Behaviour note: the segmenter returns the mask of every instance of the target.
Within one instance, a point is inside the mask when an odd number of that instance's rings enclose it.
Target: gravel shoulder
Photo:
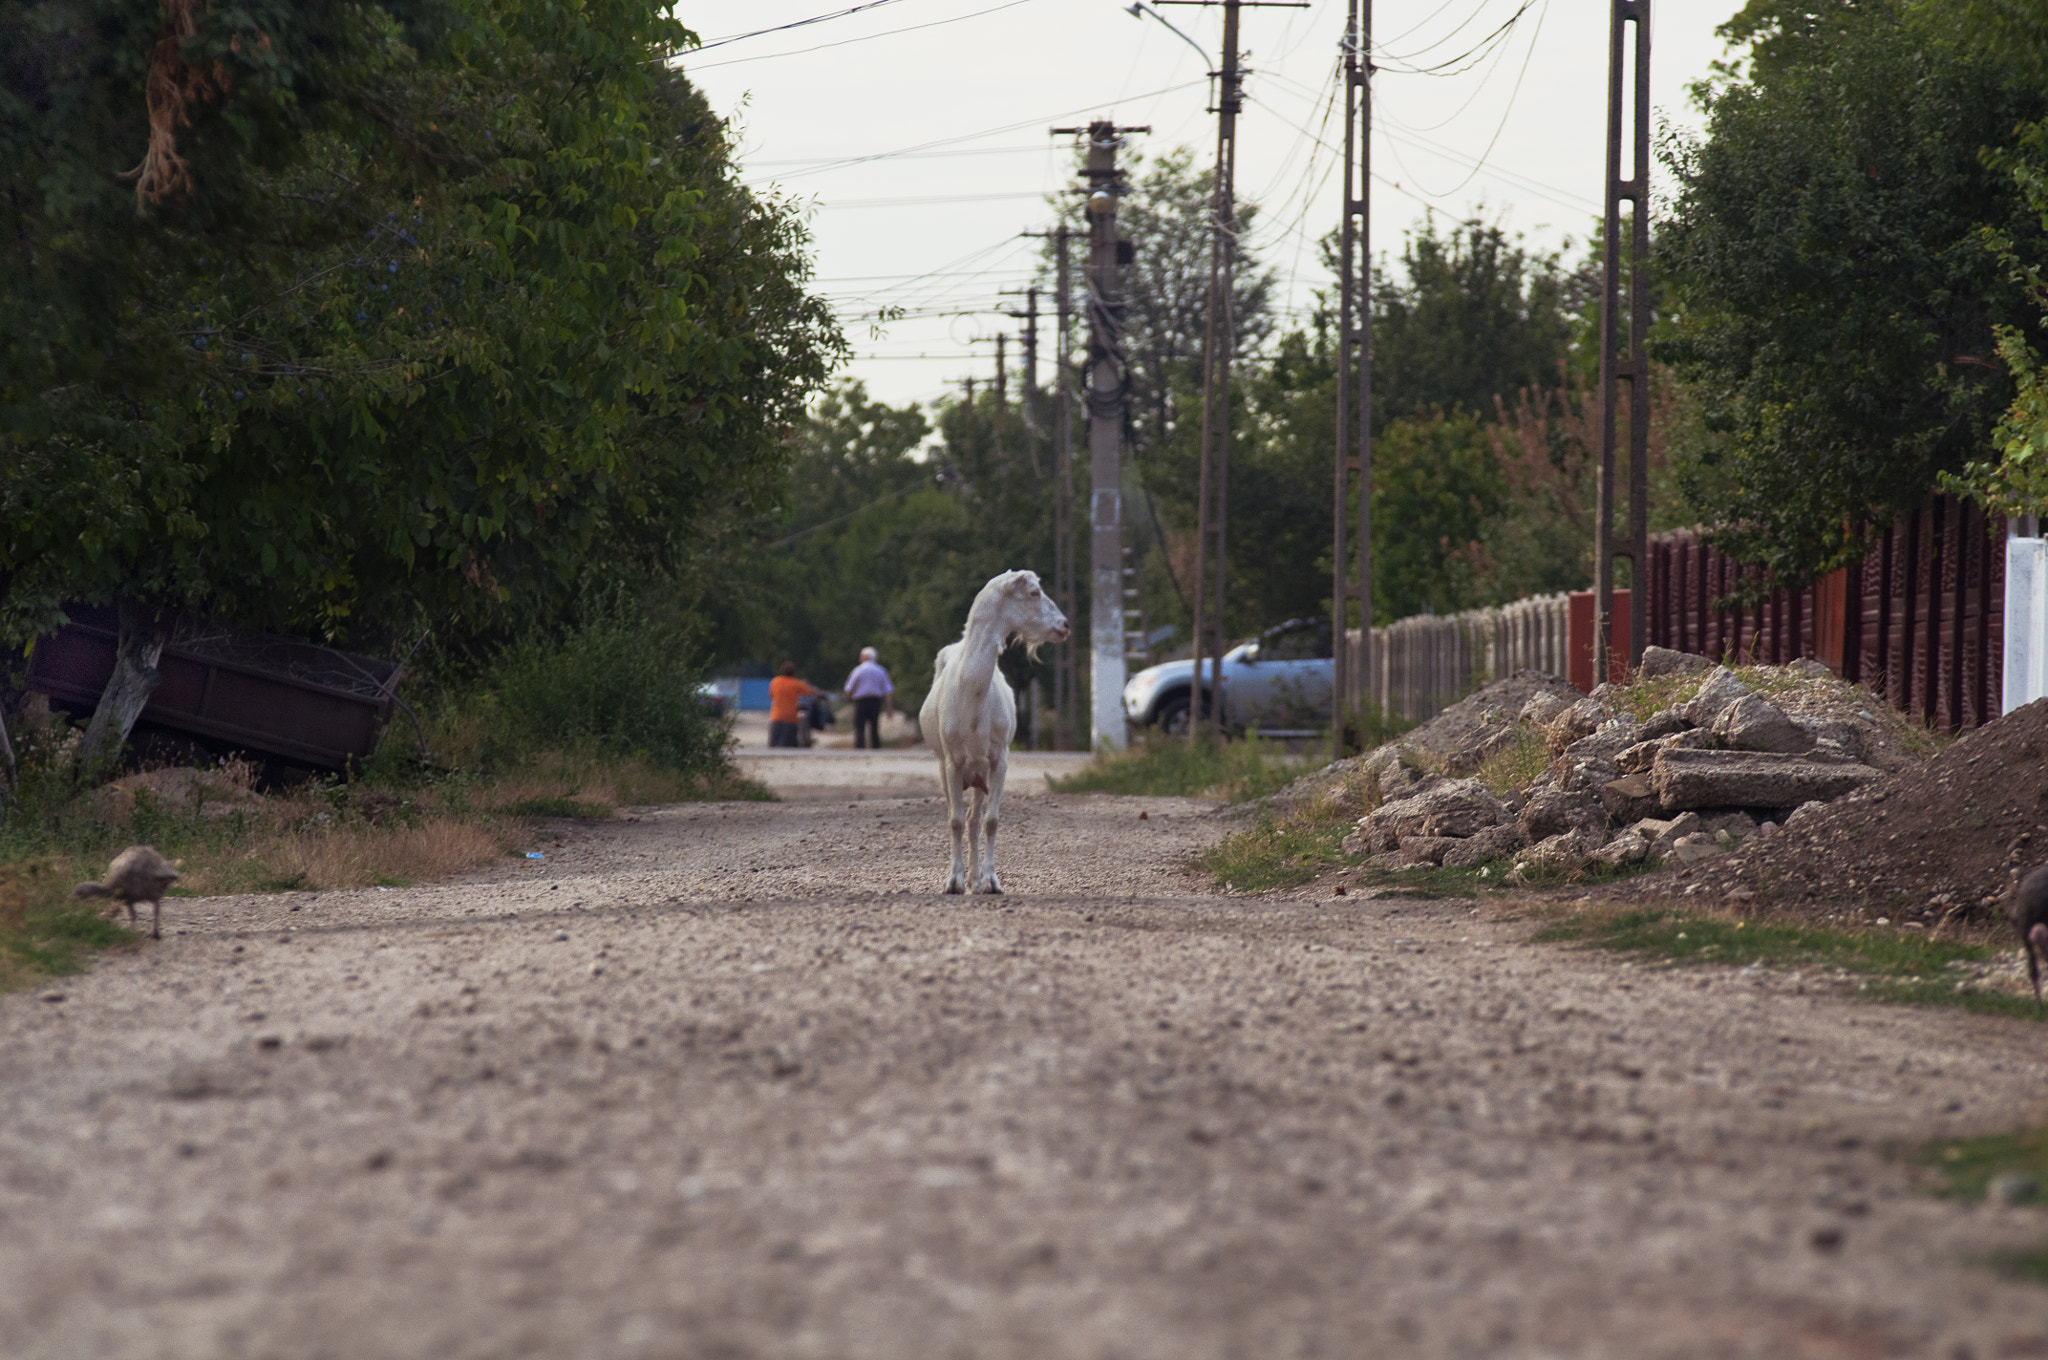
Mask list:
[[[2042,1121],[2048,1071],[2037,1028],[1970,1014],[1871,1007],[1780,975],[1640,970],[1612,957],[1531,945],[1511,906],[1364,896],[1237,898],[1205,893],[1185,862],[1226,828],[1193,801],[1013,795],[1004,806],[1002,899],[938,896],[948,850],[936,800],[869,796],[825,803],[683,805],[541,836],[547,859],[408,890],[173,901],[163,944],[107,956],[91,974],[0,1003],[0,1335],[24,1356],[1124,1357],[1979,1357],[2048,1354],[2048,1291],[2005,1280],[1975,1262],[2048,1235],[2043,1211],[1934,1201],[1887,1146]]]

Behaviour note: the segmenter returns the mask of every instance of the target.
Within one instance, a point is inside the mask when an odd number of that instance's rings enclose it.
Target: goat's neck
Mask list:
[[[960,657],[959,685],[964,692],[979,695],[987,691],[993,679],[1007,631],[995,608],[976,608],[971,610],[963,636]]]

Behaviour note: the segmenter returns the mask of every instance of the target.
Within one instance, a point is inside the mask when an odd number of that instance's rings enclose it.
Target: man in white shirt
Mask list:
[[[850,674],[843,689],[853,703],[855,712],[856,749],[880,749],[879,716],[886,711],[893,717],[893,685],[887,673],[878,663],[874,647],[864,647],[860,654],[860,662]]]

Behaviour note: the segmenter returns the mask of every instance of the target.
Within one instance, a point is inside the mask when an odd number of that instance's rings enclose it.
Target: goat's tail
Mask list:
[[[73,890],[74,897],[79,899],[112,896],[109,888],[98,882],[79,883]]]

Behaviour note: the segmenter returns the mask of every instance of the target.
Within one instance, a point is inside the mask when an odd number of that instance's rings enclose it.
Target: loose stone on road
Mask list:
[[[53,1000],[0,997],[0,1333],[16,1355],[920,1357],[1988,1356],[2048,1353],[2048,1296],[1982,1268],[1984,1253],[2039,1244],[2039,1210],[1932,1200],[1886,1145],[2038,1122],[2048,1065],[2031,1027],[1959,1013],[1874,1007],[1773,973],[1665,972],[1527,942],[1529,922],[1458,899],[1217,896],[1187,866],[1227,828],[1193,801],[1015,794],[1001,829],[1006,898],[938,897],[948,852],[941,805],[927,796],[676,806],[597,826],[562,824],[538,845],[549,857],[426,888],[171,902],[164,943],[107,957]]]

